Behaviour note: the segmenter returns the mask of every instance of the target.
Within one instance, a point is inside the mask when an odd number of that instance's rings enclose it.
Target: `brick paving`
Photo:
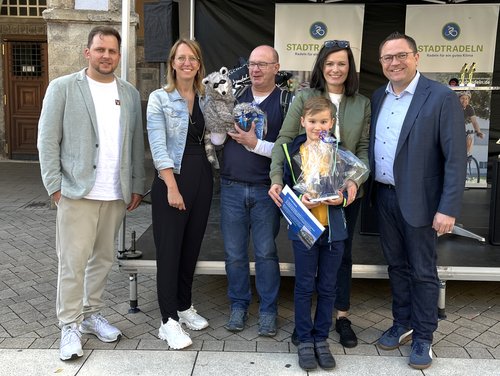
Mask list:
[[[2,162],[0,169],[0,349],[54,349],[59,347],[59,331],[55,314],[57,259],[54,248],[55,228],[55,210],[50,209],[50,203],[41,182],[38,163]],[[500,282],[447,281],[446,319],[440,321],[433,348],[436,358],[500,359]],[[290,340],[293,324],[293,278],[283,276],[279,304],[278,335],[273,338],[262,338],[257,335],[258,306],[254,301],[249,310],[250,316],[245,330],[236,334],[226,331],[223,327],[227,319],[229,307],[226,295],[226,276],[199,275],[195,277],[193,295],[194,304],[199,312],[209,319],[210,327],[199,332],[189,331],[194,341],[188,351],[253,352],[270,353],[297,352]],[[156,297],[155,275],[143,274],[138,275],[139,314],[129,314],[129,276],[120,272],[116,264],[110,276],[105,295],[107,306],[103,314],[123,331],[124,337],[117,343],[105,344],[86,334],[82,337],[85,349],[148,350],[167,350],[167,345],[156,336],[160,318]],[[353,349],[344,349],[338,342],[338,336],[333,330],[330,335],[332,350],[338,355],[387,356],[408,356],[409,345],[393,351],[381,352],[374,345],[379,336],[391,323],[390,289],[387,280],[355,279],[353,285],[351,320],[359,338],[359,345]],[[147,229],[150,223],[150,205],[144,204],[127,216],[127,240],[134,229],[138,236]]]

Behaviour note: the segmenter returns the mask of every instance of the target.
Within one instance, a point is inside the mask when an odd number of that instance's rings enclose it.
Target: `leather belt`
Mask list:
[[[395,186],[394,185],[388,184],[377,182],[377,185],[384,188],[389,189],[395,189]]]

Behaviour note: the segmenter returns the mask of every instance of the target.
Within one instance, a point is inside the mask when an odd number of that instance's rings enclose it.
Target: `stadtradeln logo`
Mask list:
[[[460,27],[457,23],[451,22],[447,22],[442,29],[442,34],[445,39],[449,41],[452,41],[456,39],[460,36],[460,31],[461,33]]]
[[[310,34],[313,38],[317,40],[321,39],[325,37],[327,33],[327,27],[325,23],[318,21],[313,23],[310,27]]]

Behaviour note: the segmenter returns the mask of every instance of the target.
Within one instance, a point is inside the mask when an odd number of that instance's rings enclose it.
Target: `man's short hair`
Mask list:
[[[397,31],[392,33],[388,36],[380,43],[379,48],[379,54],[380,56],[384,44],[391,40],[404,39],[408,42],[410,48],[414,53],[418,52],[416,41],[411,37],[405,34],[404,34]]]
[[[119,50],[121,47],[121,37],[118,31],[112,27],[110,26],[98,26],[93,28],[90,32],[88,36],[88,41],[87,46],[90,50],[93,40],[96,35],[109,36],[113,36],[117,38]]]

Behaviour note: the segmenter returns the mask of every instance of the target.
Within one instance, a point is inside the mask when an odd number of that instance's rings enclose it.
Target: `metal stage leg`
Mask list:
[[[130,285],[129,289],[130,307],[128,311],[128,313],[137,313],[141,311],[138,307],[137,286],[137,274],[135,273],[133,274],[129,274],[129,279]]]
[[[484,243],[486,241],[485,238],[470,231],[466,230],[462,227],[459,225],[455,225],[450,233],[465,237],[472,238]]]
[[[126,251],[125,242],[125,238],[126,218],[126,214],[123,219],[122,223],[119,229],[117,238],[118,242],[118,255],[120,256],[124,252]]]
[[[438,308],[438,319],[446,319],[445,307],[446,291],[446,281],[444,280],[440,280],[439,283],[439,287]]]

